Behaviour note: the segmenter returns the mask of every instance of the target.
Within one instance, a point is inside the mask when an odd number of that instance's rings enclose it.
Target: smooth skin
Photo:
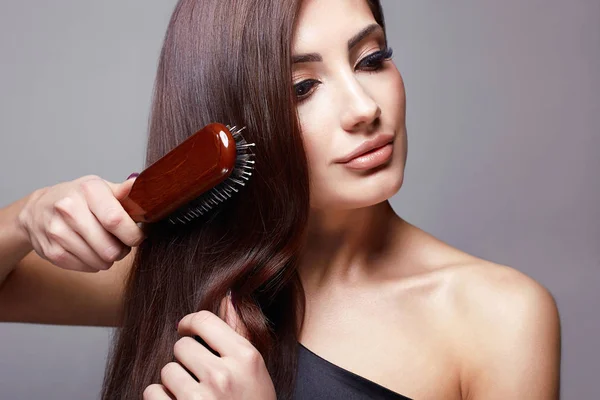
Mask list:
[[[134,180],[130,179],[120,184],[111,183],[96,176],[85,176],[78,179],[37,190],[26,197],[0,210],[0,320],[10,322],[25,322],[72,325],[117,326],[121,309],[125,278],[130,270],[135,249],[130,252],[130,246],[135,246],[143,240],[143,232],[127,214],[118,200],[128,193]],[[118,250],[111,253],[109,249],[116,246]]]
[[[405,117],[406,100],[402,78],[393,60],[364,62],[366,58],[383,50],[383,31],[373,28],[348,50],[348,41],[375,22],[364,0],[304,1],[293,41],[293,54],[319,53],[321,61],[295,63],[293,83],[301,100],[298,109],[311,175],[311,211],[306,249],[298,270],[307,296],[307,310],[298,341],[328,361],[413,399],[558,399],[560,376],[560,323],[556,303],[546,288],[517,270],[477,258],[452,247],[403,220],[393,210],[388,200],[402,187],[407,148]],[[83,185],[75,181],[47,188],[0,211],[0,278],[7,276],[0,290],[0,318],[5,321],[114,326],[118,320],[122,302],[123,281],[128,272],[140,232],[125,229],[131,221],[114,202],[131,183],[112,184],[94,176],[95,183]],[[177,360],[193,373],[221,376],[198,383],[177,364],[164,366],[161,382],[146,388],[145,399],[186,398],[270,398],[270,381],[235,317],[203,311],[186,316],[178,328],[182,338],[173,350]],[[386,164],[369,171],[356,171],[336,162],[363,141],[381,133],[394,134],[393,156]],[[187,336],[198,335],[231,356],[219,363]],[[246,379],[249,370],[260,383],[261,397],[240,397],[238,389],[251,384]],[[87,235],[83,232],[99,231],[90,215],[121,244],[119,256],[108,257],[105,250],[115,244],[107,235]],[[60,251],[44,252],[43,239],[50,236],[74,257],[56,256]],[[48,215],[65,215],[62,223],[51,224]],[[88,245],[67,237],[75,233]],[[101,270],[97,274],[69,270]]]

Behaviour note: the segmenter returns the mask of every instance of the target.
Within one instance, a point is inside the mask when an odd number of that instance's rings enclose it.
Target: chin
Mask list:
[[[362,203],[361,207],[366,207],[384,202],[396,194],[401,189],[404,178],[404,173],[403,169],[398,170],[397,168],[380,171],[381,176],[377,176],[377,179],[364,185],[364,189],[359,193],[364,193],[359,196],[355,195],[355,199],[359,197]]]
[[[321,196],[327,196],[326,200],[322,197],[318,200],[318,204],[316,208],[325,209],[336,209],[343,210],[364,208],[378,204],[387,200],[397,193],[403,184],[404,172],[404,168],[391,168],[393,164],[387,166],[387,169],[382,166],[379,171],[373,171],[367,175],[357,178],[353,178],[351,182],[344,183],[342,184],[338,182],[333,188],[340,188],[333,193],[331,187],[327,190],[320,190]]]

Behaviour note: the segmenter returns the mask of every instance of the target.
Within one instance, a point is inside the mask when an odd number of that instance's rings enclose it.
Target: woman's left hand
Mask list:
[[[246,338],[247,331],[239,319],[231,301],[230,296],[226,296],[221,303],[220,311],[218,316],[206,310],[186,315],[178,325],[178,333],[183,336],[174,344],[174,355],[179,362],[170,362],[161,369],[161,384],[152,384],[143,391],[143,400],[166,400],[170,399],[185,400],[189,399],[216,400],[226,399],[239,400],[276,400],[275,389],[261,354]],[[195,335],[200,336],[210,347],[220,354],[220,358],[192,337]],[[184,369],[184,365],[199,381],[196,380]]]

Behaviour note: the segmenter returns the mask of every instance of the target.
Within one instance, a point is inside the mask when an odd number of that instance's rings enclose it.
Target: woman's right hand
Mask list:
[[[64,269],[89,272],[96,272],[110,268],[114,262],[124,258],[134,246],[138,246],[144,239],[144,232],[126,212],[119,201],[127,196],[135,179],[129,179],[119,184],[109,182],[97,176],[90,175],[35,191],[21,210],[18,216],[19,226],[29,238],[31,245],[39,256]]]

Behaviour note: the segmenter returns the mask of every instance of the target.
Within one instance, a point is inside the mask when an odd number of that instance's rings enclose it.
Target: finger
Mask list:
[[[121,200],[127,196],[131,190],[131,188],[136,180],[137,176],[134,176],[121,183],[115,183],[105,180],[104,180],[111,190],[113,194],[117,200]]]
[[[84,240],[74,228],[68,225],[65,221],[62,215],[53,217],[47,229],[47,235],[50,240],[55,242],[68,251],[73,254],[85,264],[97,270],[105,270],[109,268],[121,251],[121,247],[117,244],[116,239],[111,239],[117,247],[118,253],[110,256],[112,257],[105,256],[106,259],[101,258]],[[68,217],[74,224],[79,224]],[[96,220],[95,224],[99,226]],[[88,212],[90,216],[92,215]]]
[[[228,293],[221,301],[219,309],[219,317],[223,320],[232,328],[239,334],[248,339],[249,337],[249,332],[247,328],[240,318],[234,306],[230,290]]]
[[[242,336],[216,315],[206,310],[203,310],[198,312],[186,315],[179,323],[178,328],[179,334],[183,336],[191,336],[198,335],[213,349],[219,353],[223,357],[232,356],[238,354],[244,354],[253,347],[247,339]]]
[[[94,214],[104,229],[111,233],[128,246],[134,247],[140,244],[144,237],[142,230],[128,214],[120,203],[115,197],[107,182],[101,179],[91,179],[81,183],[90,211]]]
[[[217,371],[223,368],[218,364],[220,358],[193,338],[185,336],[175,343],[174,348],[174,356],[187,370],[197,378],[200,382],[210,380],[211,372]]]
[[[98,272],[98,270],[91,267],[84,263],[78,258],[63,248],[57,243],[50,241],[46,236],[41,236],[39,239],[39,245],[42,250],[40,256],[53,264],[65,269],[69,270],[85,272]]]
[[[118,261],[124,259],[131,251],[131,247],[125,246],[124,246],[120,255],[118,256],[116,260]]]
[[[66,197],[55,203],[54,207],[60,214],[74,231],[78,233],[87,243],[84,247],[91,247],[96,256],[103,263],[108,263],[107,268],[121,256],[126,246],[115,237],[104,229],[98,220],[90,210],[84,198],[76,196],[74,197]],[[86,249],[81,248],[81,252],[73,251],[81,256]],[[88,257],[94,257],[89,254]]]
[[[161,369],[161,383],[178,399],[192,398],[191,394],[200,391],[199,383],[194,380],[188,372],[179,364],[175,362],[170,362]]]
[[[143,400],[178,400],[173,396],[172,396],[164,386],[159,384],[154,384],[147,386],[143,393]]]

